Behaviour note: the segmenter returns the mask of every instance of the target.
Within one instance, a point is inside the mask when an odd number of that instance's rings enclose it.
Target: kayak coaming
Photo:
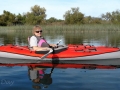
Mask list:
[[[37,62],[42,63],[55,63],[57,64],[62,63],[60,64],[64,63],[79,64],[94,64],[111,65],[120,65],[120,52],[119,48],[105,47],[104,46],[96,47],[97,51],[93,50],[87,51],[87,50],[89,46],[85,47],[83,46],[77,46],[77,48],[73,46],[69,45],[67,51],[64,51],[57,54],[51,54],[44,59],[45,60],[40,60],[40,57],[45,54],[36,54],[35,51],[30,51],[28,47],[26,46],[18,46],[9,45],[5,46],[0,46],[0,63],[39,63]],[[85,48],[83,52],[82,48],[84,48]],[[103,50],[105,51],[103,52],[102,52]],[[82,47],[80,48],[78,47]],[[94,48],[93,46],[92,48]],[[107,49],[105,50],[103,49]],[[24,52],[21,52],[22,51]]]

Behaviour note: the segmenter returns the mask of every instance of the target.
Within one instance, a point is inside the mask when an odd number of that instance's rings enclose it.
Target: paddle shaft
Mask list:
[[[41,60],[45,58],[51,53],[53,52],[53,49],[49,49],[51,50],[46,54],[41,57]]]
[[[51,50],[46,54],[41,57],[40,60],[42,60],[48,56],[49,54],[53,52],[53,49],[49,49]],[[57,43],[57,47],[61,41],[60,39],[59,42]],[[39,61],[38,60],[38,62],[39,62]]]

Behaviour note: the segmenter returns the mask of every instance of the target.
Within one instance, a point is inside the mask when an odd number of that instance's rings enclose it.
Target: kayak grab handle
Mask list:
[[[82,51],[87,52],[85,51],[90,52],[93,50],[96,51],[98,50],[93,46],[95,45],[83,45],[83,48],[79,48],[79,46],[76,46],[75,51]]]
[[[97,50],[94,46],[95,45],[85,45],[84,48],[86,49],[98,51]],[[88,46],[90,47],[87,47]]]
[[[84,45],[84,48],[87,48],[87,46],[92,47],[94,47],[94,45]]]

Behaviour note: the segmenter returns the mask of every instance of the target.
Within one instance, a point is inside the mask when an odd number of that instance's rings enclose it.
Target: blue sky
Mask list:
[[[4,10],[8,11],[17,15],[19,13],[24,14],[22,13],[30,12],[30,8],[34,6],[35,5],[39,5],[40,7],[44,7],[46,10],[47,17],[46,17],[47,19],[51,17],[54,17],[58,19],[64,19],[63,16],[65,13],[67,11],[74,7],[74,8],[79,7],[79,11],[83,13],[86,16],[90,16],[88,15],[95,17],[99,17],[102,15],[100,14],[105,14],[106,12],[110,12],[118,10],[120,10],[120,0],[0,0],[0,15],[3,14],[3,10]]]

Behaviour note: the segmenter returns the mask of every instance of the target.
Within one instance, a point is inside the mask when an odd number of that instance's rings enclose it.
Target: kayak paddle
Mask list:
[[[53,49],[49,49],[51,50],[46,54],[41,57],[41,60],[45,58],[51,53],[53,52]]]
[[[59,44],[62,40],[59,40],[59,43],[58,41],[56,45],[58,46]]]

